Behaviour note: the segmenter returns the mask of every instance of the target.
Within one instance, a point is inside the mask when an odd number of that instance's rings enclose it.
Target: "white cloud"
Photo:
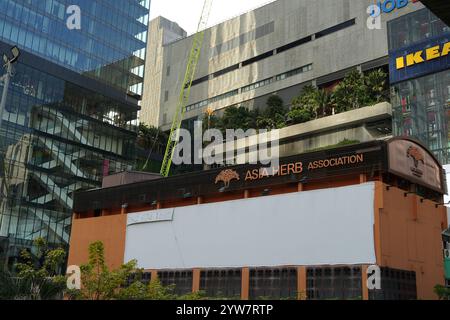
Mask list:
[[[177,23],[190,34],[195,33],[197,29],[198,23],[203,6],[204,0],[151,0],[150,19],[162,16]],[[213,0],[212,8],[208,26],[211,26],[233,17],[273,1],[267,0]]]

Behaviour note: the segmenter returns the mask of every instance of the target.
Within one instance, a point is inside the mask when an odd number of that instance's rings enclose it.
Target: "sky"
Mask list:
[[[150,19],[153,19],[159,16],[162,16],[172,21],[176,22],[185,30],[190,34],[192,34],[196,32],[200,16],[203,6],[204,0],[151,0]],[[212,26],[223,21],[241,14],[273,1],[267,0],[213,0],[208,26]]]

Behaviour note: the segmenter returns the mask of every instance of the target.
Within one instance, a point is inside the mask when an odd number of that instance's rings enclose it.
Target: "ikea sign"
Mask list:
[[[432,60],[440,58],[449,55],[450,51],[450,41],[442,45],[438,45],[425,49],[420,50],[406,55],[407,56],[397,57],[396,60],[396,69],[398,70],[407,67],[409,67]]]
[[[390,68],[390,80],[391,84],[402,81],[422,76],[433,73],[437,73],[450,68],[450,34],[445,34],[439,37],[430,39],[413,45],[393,51],[389,52]]]

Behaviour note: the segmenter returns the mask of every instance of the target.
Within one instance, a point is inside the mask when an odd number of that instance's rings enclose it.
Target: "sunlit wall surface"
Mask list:
[[[147,29],[150,0],[28,0],[0,0],[0,40],[12,44],[16,44],[32,53],[69,68],[77,72],[99,80],[122,90],[126,90],[141,95],[147,33]],[[71,17],[73,11],[67,10],[73,5],[77,5],[80,9],[81,30],[70,30],[67,26],[67,22]]]
[[[401,71],[395,69],[395,57],[405,54],[422,50],[450,41],[450,28],[447,26],[427,9],[424,9],[399,18],[388,24],[389,42],[389,48],[391,59],[391,78],[393,113],[393,126],[394,134],[399,136],[403,135],[412,136],[420,140],[429,147],[443,164],[450,164],[450,135],[449,131],[450,93],[450,65],[447,58],[436,59],[401,69]]]
[[[70,1],[81,8],[81,30],[69,30],[66,25],[67,13],[62,9],[69,5],[69,1],[41,0],[0,0],[0,54],[8,53],[12,45],[17,45],[22,51],[9,87],[6,106],[0,128],[0,265],[7,265],[11,268],[18,259],[21,250],[26,248],[34,251],[32,241],[39,237],[45,238],[52,247],[67,247],[70,234],[73,198],[74,191],[99,187],[103,176],[113,173],[132,169],[134,164],[138,105],[137,97],[126,95],[132,91],[140,95],[142,79],[136,71],[144,66],[145,33],[150,1],[125,0],[121,1],[109,0]],[[4,86],[0,82],[0,94]]]

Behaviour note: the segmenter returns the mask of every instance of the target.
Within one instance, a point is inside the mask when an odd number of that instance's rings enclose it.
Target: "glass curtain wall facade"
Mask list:
[[[393,113],[393,126],[394,134],[398,136],[413,136],[427,145],[443,164],[450,164],[450,134],[449,130],[450,112],[450,65],[448,56],[428,61],[399,70],[395,66],[395,58],[401,55],[422,51],[422,57],[427,61],[425,50],[442,44],[450,41],[450,28],[427,9],[424,9],[401,17],[388,23],[389,45],[391,60],[391,82]]]
[[[0,40],[17,45],[21,48],[65,67],[103,82],[114,87],[141,95],[142,89],[150,0],[10,0],[0,0]],[[81,29],[70,30],[67,26],[67,22],[73,11],[68,10],[73,5],[77,5],[80,9]]]
[[[142,87],[142,78],[136,68],[143,68],[145,54],[146,38],[138,39],[137,35],[147,28],[149,1],[128,0],[118,1],[109,0],[69,1],[81,7],[82,30],[67,30],[61,9],[46,12],[47,8],[65,7],[69,2],[58,0],[0,0],[0,54],[9,53],[10,47],[17,44],[22,53],[9,86],[8,95],[0,129],[0,265],[12,268],[19,258],[21,251],[26,248],[34,252],[33,241],[40,236],[46,239],[50,247],[68,247],[71,225],[74,192],[99,187],[104,176],[112,173],[133,169],[135,160],[135,147],[137,131],[138,96]],[[98,44],[108,47],[99,51]],[[0,94],[4,85],[0,81]],[[34,20],[35,26],[27,25]]]

